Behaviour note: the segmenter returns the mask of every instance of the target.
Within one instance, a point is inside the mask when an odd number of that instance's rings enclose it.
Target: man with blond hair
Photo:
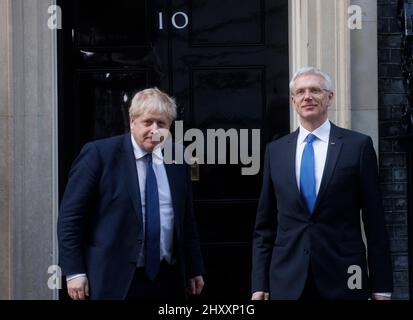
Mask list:
[[[161,142],[176,117],[176,105],[174,100],[156,87],[139,91],[133,99],[129,111],[131,133],[87,143],[83,148],[72,166],[60,209],[58,222],[59,262],[67,279],[68,294],[73,300],[94,299],[182,300],[186,294],[199,295],[203,287],[203,264],[193,211],[190,173],[186,164],[164,163]]]

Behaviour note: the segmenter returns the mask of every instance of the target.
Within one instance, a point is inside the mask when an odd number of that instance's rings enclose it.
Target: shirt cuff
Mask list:
[[[85,273],[81,273],[81,274],[68,275],[66,278],[66,281],[68,281],[72,280],[76,278],[82,277],[86,277],[87,275]]]
[[[375,295],[387,297],[391,298],[392,294],[393,293],[386,292],[384,293],[373,293],[373,295]]]

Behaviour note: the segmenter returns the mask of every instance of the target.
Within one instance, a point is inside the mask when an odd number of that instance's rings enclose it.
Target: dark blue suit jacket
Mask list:
[[[263,291],[270,292],[270,299],[298,299],[302,293],[310,265],[316,286],[325,299],[361,299],[368,298],[371,292],[392,292],[392,275],[389,245],[385,224],[379,185],[377,161],[371,138],[365,135],[337,127],[332,123],[325,167],[313,214],[310,215],[297,186],[295,171],[295,158],[298,130],[268,145],[265,157],[263,184],[257,213],[253,244],[252,292]],[[349,269],[351,265],[359,266],[362,271],[362,288],[350,290],[348,285]],[[366,234],[368,253],[367,260],[360,224],[360,209]]]
[[[86,144],[73,164],[70,172],[69,179],[62,201],[58,220],[59,260],[64,275],[86,273],[89,281],[91,299],[121,299],[125,298],[134,275],[137,259],[143,244],[142,212],[137,171],[130,134],[123,135],[97,141]],[[203,265],[193,212],[191,184],[188,166],[184,164],[164,164],[170,186],[174,212],[174,256],[177,261],[182,279],[182,286],[184,289],[186,279],[203,273]]]

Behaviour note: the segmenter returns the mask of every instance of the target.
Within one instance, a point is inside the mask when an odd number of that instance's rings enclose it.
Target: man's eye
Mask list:
[[[315,94],[319,94],[323,91],[319,88],[313,88],[309,91],[311,91],[311,93]]]

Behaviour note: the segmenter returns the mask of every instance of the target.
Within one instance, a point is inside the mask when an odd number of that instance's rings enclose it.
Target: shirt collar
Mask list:
[[[134,155],[136,160],[138,160],[145,156],[148,152],[142,149],[136,142],[132,134],[131,135],[131,140],[132,142]],[[154,149],[152,153],[158,160],[163,161],[163,157],[162,150],[161,146],[159,146]]]
[[[297,142],[300,143],[306,142],[305,141],[307,137],[311,132],[314,135],[320,140],[326,142],[328,142],[330,133],[331,125],[329,120],[327,119],[323,124],[312,132],[309,131],[300,125],[299,129],[299,133]]]

